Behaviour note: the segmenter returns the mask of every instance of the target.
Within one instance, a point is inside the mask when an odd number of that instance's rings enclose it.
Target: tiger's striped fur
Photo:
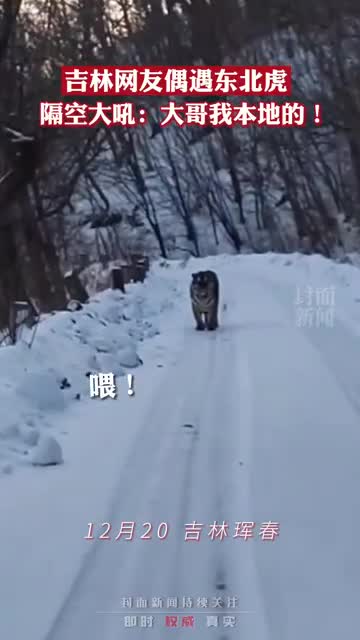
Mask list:
[[[202,271],[192,274],[192,281],[190,287],[190,294],[193,312],[196,322],[196,330],[214,330],[218,328],[219,283],[216,273],[208,270],[209,271]]]

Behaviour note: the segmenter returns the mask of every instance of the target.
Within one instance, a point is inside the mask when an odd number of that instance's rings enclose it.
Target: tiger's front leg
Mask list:
[[[195,304],[192,304],[192,308],[193,312],[196,322],[196,330],[204,330],[205,328],[205,326],[203,322],[202,315]]]
[[[216,330],[218,327],[217,306],[217,304],[215,304],[211,310],[212,311],[207,314],[207,317],[206,328],[210,331]]]

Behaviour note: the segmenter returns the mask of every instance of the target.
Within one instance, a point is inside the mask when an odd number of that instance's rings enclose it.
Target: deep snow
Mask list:
[[[105,291],[93,297],[90,303],[77,312],[65,311],[41,320],[31,346],[32,335],[22,334],[21,339],[15,346],[0,349],[0,400],[2,411],[0,430],[0,472],[10,473],[15,468],[32,462],[33,446],[38,444],[43,451],[45,446],[40,440],[60,415],[62,426],[50,435],[57,437],[63,435],[66,430],[63,420],[64,411],[75,401],[82,401],[89,396],[89,374],[99,372],[113,372],[119,381],[127,373],[133,372],[141,362],[137,350],[142,341],[157,334],[159,316],[172,305],[172,282],[156,278],[154,284],[151,275],[144,286],[136,284],[128,285],[126,295],[116,291]],[[119,388],[127,388],[127,382],[119,383]]]
[[[357,628],[360,564],[357,549],[360,426],[359,422],[359,271],[353,266],[336,264],[317,256],[267,256],[221,256],[154,267],[145,285],[133,285],[125,296],[105,291],[79,312],[58,314],[43,321],[31,349],[22,344],[0,350],[3,421],[1,430],[0,525],[0,637],[31,640],[79,638],[111,640],[148,633],[160,640],[164,635],[164,614],[155,615],[155,629],[125,629],[121,597],[239,596],[236,628],[205,629],[205,615],[197,615],[194,629],[180,629],[175,633],[200,637],[210,633],[253,640],[351,637]],[[189,274],[201,268],[216,268],[222,287],[220,331],[214,334],[194,332],[188,300]],[[300,327],[296,324],[296,291],[308,287],[335,288],[334,322],[332,326]],[[89,399],[87,371],[104,370],[120,374],[135,373],[135,397],[128,398],[126,377],[120,375],[117,400]],[[280,534],[273,543],[258,538],[244,541],[232,537],[236,521],[262,523],[270,520],[280,523]],[[184,525],[195,520],[207,526],[216,520],[229,522],[229,537],[222,541],[203,536],[199,543],[184,542]],[[139,528],[132,542],[83,540],[92,521],[98,536],[102,522],[112,523],[112,538],[117,535],[121,521],[135,521]],[[44,468],[30,464],[48,437],[55,438],[62,448],[63,464]],[[153,522],[154,532],[162,521],[170,524],[166,540],[140,540],[143,522]],[[65,376],[72,387],[59,389]]]

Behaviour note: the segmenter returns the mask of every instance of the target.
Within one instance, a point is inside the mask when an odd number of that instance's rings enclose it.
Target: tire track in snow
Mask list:
[[[221,475],[225,472],[223,466],[227,462],[219,452],[219,442],[224,434],[225,425],[218,420],[223,405],[222,393],[224,369],[230,365],[231,344],[224,352],[223,329],[219,329],[218,333],[206,336],[211,344],[212,352],[212,366],[207,379],[207,391],[205,404],[199,397],[197,410],[199,435],[199,445],[194,453],[193,461],[192,488],[184,502],[184,521],[188,523],[195,521],[208,527],[214,520],[221,521],[224,510]],[[211,597],[229,595],[227,580],[227,569],[219,542],[210,540],[205,530],[199,543],[189,542],[183,545],[183,588],[196,597],[207,596]],[[204,621],[200,620],[200,627],[191,633],[193,637],[203,638],[205,630]],[[236,629],[231,629],[230,634],[224,635],[223,629],[210,630],[223,640],[236,633]],[[187,575],[188,567],[192,568],[191,574]],[[214,611],[209,611],[209,615],[216,615]]]
[[[191,373],[197,376],[200,383],[200,392],[196,385],[192,387],[191,395],[185,398],[182,410],[182,424],[194,425],[192,432],[185,434],[189,442],[183,473],[182,483],[180,489],[180,501],[177,521],[178,525],[176,531],[176,547],[174,555],[175,562],[173,567],[172,582],[171,590],[179,596],[188,596],[193,597],[194,587],[196,590],[196,559],[190,563],[186,561],[186,545],[193,543],[184,541],[184,525],[190,522],[189,515],[189,506],[192,494],[197,488],[196,475],[195,471],[199,449],[201,446],[203,426],[202,416],[216,364],[214,346],[215,334],[194,334],[194,343],[200,341],[205,347],[207,351],[207,359],[197,361],[196,370]],[[189,632],[185,629],[179,629],[177,634],[182,637]],[[192,584],[189,585],[188,574],[190,569]],[[192,633],[192,637],[196,636],[196,628]],[[201,574],[201,581],[203,584],[203,578]]]
[[[224,628],[219,634],[219,640],[241,636],[245,640],[267,640],[269,636],[264,614],[264,604],[259,584],[252,543],[256,544],[255,540],[247,542],[233,538],[233,528],[236,521],[249,520],[252,510],[249,477],[252,466],[252,437],[253,423],[252,408],[254,399],[245,339],[247,333],[242,333],[238,320],[243,314],[239,300],[245,300],[240,291],[236,291],[236,295],[228,296],[226,319],[218,335],[217,353],[216,400],[213,406],[211,437],[209,447],[212,455],[208,460],[209,475],[212,479],[213,492],[215,496],[216,511],[213,517],[220,523],[225,522],[229,523],[229,537],[221,541],[213,541],[216,557],[218,595],[239,596],[239,601],[234,614],[237,618],[235,627]],[[245,460],[247,464],[240,466],[239,460]],[[231,608],[222,613],[232,615]]]
[[[123,467],[119,480],[118,490],[114,496],[109,511],[108,522],[114,522],[119,512],[119,503],[124,502],[124,513],[131,514],[132,504],[139,498],[137,485],[139,469],[147,468],[149,461],[153,460],[151,466],[155,470],[161,453],[156,451],[158,442],[164,441],[166,433],[167,423],[163,416],[169,416],[174,408],[173,385],[173,377],[164,371],[165,384],[158,391],[148,412],[138,439],[135,443]],[[67,617],[71,616],[76,600],[80,599],[88,574],[101,564],[99,557],[105,559],[106,569],[111,569],[112,561],[104,552],[105,545],[100,541],[87,542],[83,542],[91,545],[89,551],[85,557],[81,569],[73,583],[66,600],[63,604],[53,625],[46,638],[50,640],[62,637],[60,627],[66,624]],[[186,348],[180,361],[176,366],[178,384],[185,384],[188,373],[188,358]],[[118,569],[127,561],[123,556],[120,562],[117,557]],[[127,493],[124,497],[124,487],[126,487]],[[113,417],[118,420],[118,415]]]
[[[226,419],[226,406],[233,379],[234,360],[232,351],[233,347],[231,342],[226,340],[226,325],[219,332],[216,346],[217,352],[217,373],[215,384],[214,397],[218,399],[214,403],[211,424],[212,428],[210,434],[211,441],[210,446],[211,454],[208,459],[209,473],[212,477],[214,500],[214,513],[213,520],[217,520],[220,525],[228,520],[228,515],[226,506],[226,487],[229,469],[225,444],[230,437],[229,428]],[[226,606],[226,598],[237,595],[231,590],[226,557],[223,546],[230,541],[226,540],[212,541],[215,550],[214,585],[216,596],[223,598],[225,608]],[[218,634],[219,640],[225,640],[238,634],[237,629],[231,628],[220,628]],[[231,616],[231,610],[226,609],[221,613]]]
[[[159,508],[172,513],[179,530],[175,532],[180,536],[180,526],[186,500],[186,494],[185,481],[189,482],[195,441],[192,433],[183,450],[181,464],[169,478],[165,472],[171,468],[174,453],[179,455],[179,438],[184,439],[185,434],[180,432],[179,418],[188,417],[189,398],[186,394],[189,375],[194,375],[193,393],[190,404],[194,410],[201,396],[201,388],[206,392],[206,379],[194,370],[194,363],[204,363],[211,372],[211,345],[204,340],[195,339],[192,333],[185,337],[184,352],[180,366],[174,367],[163,388],[158,392],[144,422],[144,427],[121,475],[118,491],[114,497],[108,521],[115,524],[127,519],[134,511],[134,504],[137,504],[137,514],[148,514],[150,502],[153,514],[158,513],[161,520],[165,520]],[[164,542],[155,540],[150,541],[151,549],[142,541],[123,542],[129,545],[127,557],[120,553],[114,541],[105,544],[98,541],[90,542],[91,548],[77,577],[45,640],[61,640],[65,637],[85,636],[88,640],[101,638],[105,640],[118,638],[118,623],[109,615],[95,614],[96,609],[110,610],[117,597],[132,594],[145,597],[143,588],[139,591],[130,591],[126,582],[131,583],[139,589],[145,587],[178,585],[180,569],[179,545],[173,561],[164,568],[164,554],[169,556],[174,546],[170,538]],[[140,469],[147,470],[143,495],[139,495],[139,473]],[[161,561],[162,569],[157,565],[157,560]],[[155,576],[148,582],[153,570]],[[138,634],[134,628],[133,636]],[[124,496],[124,486],[127,492]]]
[[[201,373],[211,371],[213,363],[213,350],[205,335],[200,336],[191,330],[188,343],[189,366],[188,375],[193,379],[190,391],[188,382],[177,409],[173,416],[172,435],[165,450],[156,486],[158,507],[161,518],[170,521],[173,525],[167,549],[159,543],[158,553],[153,558],[155,577],[147,585],[146,595],[170,597],[178,597],[180,601],[182,596],[188,594],[184,586],[183,577],[185,564],[183,559],[185,515],[189,492],[193,489],[192,472],[199,441],[197,415],[207,390],[207,378]],[[163,630],[157,628],[146,632],[153,633],[153,637],[162,638]],[[148,570],[149,562],[145,550],[142,555],[144,559],[141,564]],[[134,629],[131,635],[137,639],[142,638],[142,632]],[[140,583],[135,579],[132,588],[133,594]],[[154,621],[164,627],[164,618]],[[178,636],[189,631],[180,629],[176,632]],[[166,612],[176,614],[176,610]],[[140,584],[144,588],[143,580]]]

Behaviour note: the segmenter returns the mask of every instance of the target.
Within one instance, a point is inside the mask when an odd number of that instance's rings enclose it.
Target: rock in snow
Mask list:
[[[31,461],[33,465],[40,466],[45,466],[63,464],[63,458],[62,449],[58,441],[54,437],[50,436],[42,436],[38,444],[34,450],[31,457]]]

